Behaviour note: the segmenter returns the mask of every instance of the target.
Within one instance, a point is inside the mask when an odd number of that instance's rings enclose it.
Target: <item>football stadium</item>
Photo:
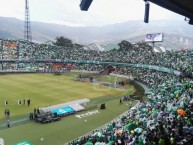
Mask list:
[[[160,47],[156,52],[155,45],[164,41],[164,34],[160,32],[144,34],[145,40],[135,43],[124,40],[119,41],[112,49],[100,50],[104,46],[94,44],[85,46],[71,43],[71,41],[65,41],[64,45],[58,45],[59,39],[64,37],[57,37],[56,43],[38,43],[31,40],[29,28],[28,10],[28,1],[26,0],[26,9],[27,15],[25,26],[26,30],[25,35],[26,40],[0,38],[0,145],[90,145],[193,145],[193,48],[188,49],[170,50],[162,51]],[[190,18],[189,23],[190,25],[192,22],[193,10],[191,15],[181,9],[172,9],[178,7],[172,2],[168,2],[150,0],[150,1],[175,12]],[[80,6],[81,11],[87,11],[93,0],[82,0]],[[146,5],[144,22],[148,23],[148,8],[146,0]],[[187,2],[182,6],[190,9]]]

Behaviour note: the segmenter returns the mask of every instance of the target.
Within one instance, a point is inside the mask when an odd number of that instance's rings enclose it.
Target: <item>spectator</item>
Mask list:
[[[10,128],[10,122],[8,118],[7,123],[7,127]]]

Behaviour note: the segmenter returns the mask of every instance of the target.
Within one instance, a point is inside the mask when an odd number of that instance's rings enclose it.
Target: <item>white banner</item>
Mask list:
[[[4,141],[1,137],[0,140],[0,145],[4,145]]]
[[[156,33],[152,34],[146,34],[145,37],[145,42],[162,42],[163,40],[163,34],[161,33]]]

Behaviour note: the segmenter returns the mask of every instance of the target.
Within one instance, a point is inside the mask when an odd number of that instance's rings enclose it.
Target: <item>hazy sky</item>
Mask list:
[[[88,11],[81,11],[79,7],[80,0],[29,0],[30,10],[30,17],[31,21],[36,21],[52,23],[63,24],[74,26],[96,25],[98,26],[115,23],[118,23],[130,20],[143,20],[144,16],[144,0],[93,0],[93,1]],[[0,0],[0,16],[9,17],[15,17],[24,20],[24,8],[25,0]],[[150,8],[150,24],[151,20],[160,19],[174,19],[183,20],[184,17],[162,8],[158,6],[151,3]]]

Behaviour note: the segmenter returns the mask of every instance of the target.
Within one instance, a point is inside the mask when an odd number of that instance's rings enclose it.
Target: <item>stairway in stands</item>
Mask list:
[[[111,66],[108,66],[108,67],[101,71],[97,74],[97,77],[104,75],[107,75],[116,70]]]

